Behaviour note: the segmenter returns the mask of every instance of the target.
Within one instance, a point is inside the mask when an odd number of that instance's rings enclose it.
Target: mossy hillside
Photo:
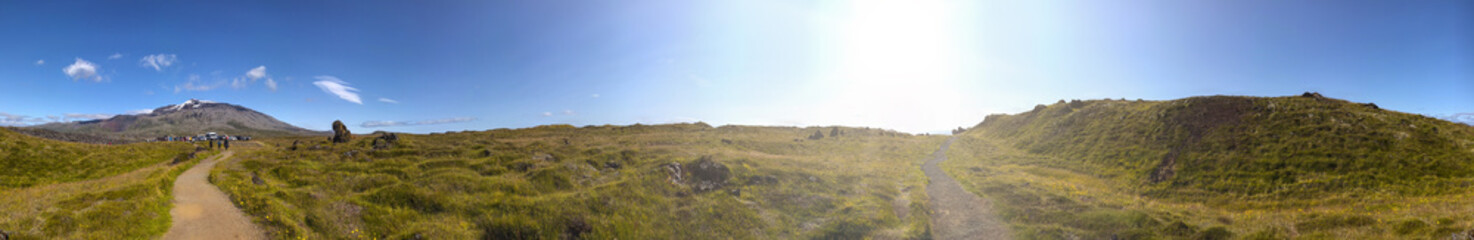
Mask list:
[[[194,147],[183,143],[141,143],[116,146],[93,145],[54,141],[16,134],[5,130],[0,131],[0,155],[5,165],[4,186],[0,186],[0,230],[6,231],[14,239],[143,239],[160,237],[170,226],[169,213],[173,180],[186,169],[213,152],[203,152],[197,158],[175,164],[173,158],[193,151]]]
[[[1167,101],[1140,101],[1099,100],[1056,104],[1013,116],[993,116],[967,134],[999,140],[1017,149],[1072,160],[1058,163],[1058,167],[1074,168],[1117,180],[1143,183],[1144,190],[1162,194],[1201,192],[1251,198],[1320,197],[1324,194],[1354,189],[1392,191],[1404,194],[1440,194],[1468,184],[1464,181],[1474,174],[1474,128],[1424,116],[1390,111],[1337,99],[1310,97],[1255,97],[1213,96]]]
[[[1141,239],[1146,238],[1191,239],[1229,236],[1252,239],[1339,239],[1447,237],[1456,234],[1469,235],[1471,198],[1465,161],[1474,151],[1469,127],[1421,116],[1382,110],[1369,105],[1316,97],[1259,98],[1214,96],[1168,101],[1126,101],[1106,100],[1059,103],[1012,116],[996,115],[960,136],[943,167],[971,190],[993,200],[999,213],[1024,239],[1105,238]],[[1164,160],[1176,155],[1171,171],[1163,171]]]
[[[194,149],[193,145],[186,143],[142,143],[115,145],[87,144],[58,141],[34,137],[14,132],[7,129],[0,129],[0,190],[101,178],[135,170],[150,165],[171,160],[176,157],[185,156]]]
[[[211,178],[275,238],[410,238],[417,236],[440,239],[544,239],[570,237],[605,239],[689,238],[929,238],[924,176],[918,168],[926,153],[939,145],[943,138],[914,136],[875,129],[840,128],[841,136],[806,140],[815,131],[831,132],[834,128],[730,127],[713,128],[704,124],[677,124],[673,125],[593,126],[579,128],[563,125],[426,135],[400,134],[392,149],[373,150],[374,135],[359,135],[350,143],[333,145],[320,138],[289,138],[268,140],[273,150],[237,154],[238,162],[223,163]],[[688,182],[674,184],[667,164],[680,163],[688,173],[700,158],[709,158],[731,170],[725,188],[698,193]],[[293,141],[299,142],[297,150],[290,150]]]

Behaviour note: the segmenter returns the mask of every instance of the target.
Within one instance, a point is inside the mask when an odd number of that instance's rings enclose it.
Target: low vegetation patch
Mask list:
[[[0,129],[0,231],[5,231],[13,239],[145,239],[161,237],[170,225],[171,194],[174,178],[212,152],[201,152],[193,158],[188,158],[196,147],[185,143],[139,143],[109,146],[63,142],[31,137]]]
[[[940,137],[914,136],[884,130],[855,128],[713,127],[697,124],[572,127],[563,125],[457,133],[357,135],[346,143],[332,144],[322,137],[267,139],[268,150],[236,153],[236,162],[220,163],[211,179],[274,238],[485,239],[693,239],[856,238],[927,239],[930,231],[924,176],[918,166],[944,139]],[[816,131],[832,133],[818,141],[807,138]]]
[[[989,116],[985,122],[961,134],[942,167],[971,190],[995,201],[1001,215],[1023,239],[1106,239],[1114,237],[1125,239],[1220,239],[1225,238],[1280,239],[1288,238],[1341,239],[1443,238],[1468,235],[1473,211],[1464,206],[1474,204],[1471,183],[1474,176],[1474,128],[1423,116],[1384,110],[1376,107],[1309,94],[1302,96],[1269,98],[1217,96],[1165,101],[1094,100],[1042,105],[1022,114]]]

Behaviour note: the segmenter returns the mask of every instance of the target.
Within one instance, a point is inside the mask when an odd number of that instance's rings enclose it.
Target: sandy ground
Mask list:
[[[174,207],[170,212],[173,222],[168,232],[164,235],[164,239],[265,239],[264,233],[249,220],[243,213],[232,204],[227,196],[215,186],[207,182],[210,171],[218,162],[227,160],[234,155],[234,151],[226,151],[221,154],[203,161],[189,169],[177,178],[173,188],[174,200]]]
[[[947,159],[945,153],[953,140],[950,139],[942,145],[922,167],[925,174],[931,181],[926,190],[930,197],[933,209],[932,220],[933,236],[937,239],[1010,239],[1010,234],[1006,226],[993,215],[991,203],[963,189],[960,184],[940,169],[938,165]]]

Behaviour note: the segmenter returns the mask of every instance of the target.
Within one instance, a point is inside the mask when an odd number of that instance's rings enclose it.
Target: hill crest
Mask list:
[[[1063,159],[1055,165],[1070,165],[1080,171],[1140,184],[1159,193],[1166,191],[1200,191],[1243,196],[1307,196],[1323,190],[1346,189],[1386,189],[1403,192],[1429,194],[1443,191],[1440,184],[1456,184],[1474,175],[1474,127],[1420,115],[1386,110],[1370,103],[1357,103],[1308,93],[1298,96],[1272,97],[1209,96],[1160,101],[1097,100],[1060,102],[1050,105],[1040,105],[1031,111],[1010,115],[992,115],[964,134],[998,140],[1018,149]]]

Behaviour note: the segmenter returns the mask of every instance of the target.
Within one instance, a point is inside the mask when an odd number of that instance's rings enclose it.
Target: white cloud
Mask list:
[[[98,67],[97,65],[79,58],[77,58],[75,63],[64,68],[63,71],[74,80],[81,79],[89,79],[95,82],[100,82],[104,79],[98,74]]]
[[[570,115],[568,116],[576,115],[576,112],[575,112],[571,110],[565,110],[561,113],[563,113],[563,115]]]
[[[313,84],[319,87],[325,92],[336,96],[341,99],[359,104],[363,104],[357,92],[359,90],[357,89],[346,85],[350,84],[332,76],[317,76],[318,81],[313,82]]]
[[[176,85],[173,92],[178,93],[182,91],[206,91],[214,89],[224,85],[226,81],[218,81],[213,84],[206,84],[202,82],[200,76],[196,74],[190,74],[186,83],[182,85]]]
[[[551,112],[543,112],[541,115],[545,117],[548,117],[553,116],[553,113]]]
[[[250,70],[246,73],[246,77],[254,81],[262,78],[266,77],[266,68],[263,66],[259,66],[256,68],[254,68]]]
[[[591,94],[590,97],[593,98],[598,98],[602,95],[596,93],[595,94]]]
[[[248,83],[247,79],[241,78],[236,78],[231,81],[231,87],[236,89],[240,89],[246,87]]]
[[[239,89],[245,88],[264,78],[266,80],[265,84],[270,91],[277,91],[277,83],[267,74],[265,66],[259,66],[249,70],[242,76],[231,79],[230,84],[232,88]],[[219,70],[211,74],[219,75]]]
[[[22,115],[17,115],[0,112],[0,126],[23,126],[36,124],[50,122],[55,122],[45,119],[37,117],[33,117]]]
[[[172,65],[178,61],[177,56],[173,54],[156,54],[146,56],[140,59],[140,65],[146,67],[151,67],[158,71],[162,71],[162,68],[168,67]]]
[[[436,119],[432,120],[412,121],[366,121],[359,126],[367,128],[386,127],[403,126],[426,125],[456,123],[474,121],[478,119],[471,117],[455,117],[457,118]]]
[[[1474,112],[1467,112],[1463,113],[1457,113],[1448,115],[1440,118],[1448,121],[1470,125],[1474,125]]]
[[[141,109],[137,110],[128,111],[124,114],[129,115],[144,115],[152,113],[154,109]]]
[[[45,60],[44,59],[42,60],[38,60],[34,63],[37,65],[43,65],[45,64]]]
[[[115,116],[114,114],[85,114],[73,113],[64,114],[64,119],[69,121],[74,120],[87,120],[106,119]]]
[[[395,103],[395,104],[399,103],[398,101],[391,99],[381,97],[377,99],[379,100],[377,101],[388,103]]]
[[[108,59],[110,60],[119,59],[123,57],[123,55],[119,53],[115,53],[115,54],[109,56]]]

